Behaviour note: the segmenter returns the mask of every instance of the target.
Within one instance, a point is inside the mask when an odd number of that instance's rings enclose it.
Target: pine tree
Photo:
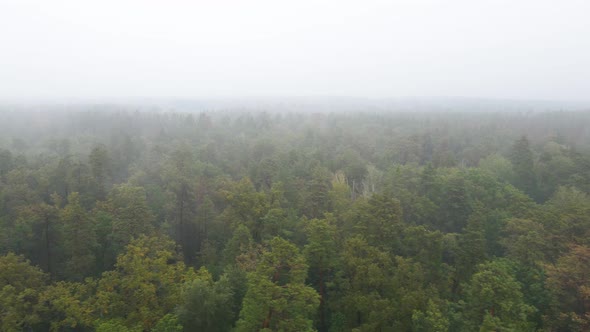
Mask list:
[[[270,250],[263,254],[255,272],[251,273],[248,278],[248,290],[243,301],[243,305],[236,328],[237,332],[264,331],[274,331],[297,332],[313,331],[312,324],[312,316],[316,311],[319,304],[319,297],[313,288],[304,285],[308,267],[304,258],[293,244],[283,239],[276,237],[270,241]]]
[[[523,136],[515,142],[512,148],[510,156],[510,160],[512,163],[515,176],[515,186],[523,191],[532,197],[535,197],[537,190],[537,185],[534,170],[534,163],[532,151],[531,151],[529,142],[526,136]]]
[[[97,244],[95,229],[92,221],[80,203],[79,193],[75,192],[69,195],[67,199],[68,203],[60,212],[60,219],[63,230],[63,250],[66,257],[65,266],[65,275],[68,279],[80,281],[96,272],[96,262],[95,251]]]

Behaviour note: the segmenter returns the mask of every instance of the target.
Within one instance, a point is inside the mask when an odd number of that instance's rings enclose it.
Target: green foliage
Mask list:
[[[234,232],[232,237],[227,243],[225,248],[223,252],[224,262],[226,264],[233,264],[236,262],[236,258],[242,254],[245,254],[251,250],[253,246],[254,242],[251,234],[249,229],[244,225],[238,225]]]
[[[340,283],[340,298],[336,303],[336,312],[340,312],[345,320],[344,329],[357,329],[361,331],[372,331],[380,329],[391,328],[393,318],[393,302],[390,297],[392,290],[391,280],[393,265],[390,256],[374,247],[368,245],[362,237],[354,237],[346,241],[342,255],[342,273]]]
[[[154,218],[148,206],[146,198],[146,191],[141,187],[125,184],[114,187],[108,195],[107,206],[108,211],[113,215],[114,219],[112,223],[112,234],[113,240],[117,245],[122,246],[126,245],[132,238],[136,238],[142,234],[149,234],[153,229],[153,222]]]
[[[584,126],[590,119],[588,112],[489,113],[317,112],[206,112],[198,116],[171,112],[137,112],[97,105],[72,112],[0,112],[0,331],[318,331],[323,332],[384,331],[589,331],[590,163],[590,141]]]
[[[312,331],[312,316],[319,304],[319,297],[313,288],[309,287],[304,284],[308,267],[303,257],[295,246],[287,241],[277,237],[270,241],[270,250],[262,254],[255,271],[248,276],[248,290],[245,296],[239,320],[236,327],[236,331],[252,331],[256,330],[281,331]]]
[[[506,250],[506,256],[523,264],[529,266],[534,266],[544,261],[548,250],[548,246],[546,242],[546,233],[542,224],[531,220],[523,219],[509,219],[506,224],[504,230],[505,235],[501,242]]]
[[[334,218],[332,214],[327,214],[325,219],[314,219],[305,221],[305,232],[309,241],[304,247],[304,255],[310,267],[308,278],[314,286],[320,297],[320,302],[318,318],[318,326],[321,331],[327,329],[327,318],[329,305],[328,300],[327,287],[333,280],[333,273],[337,263],[336,239],[337,229],[334,223]]]
[[[108,151],[104,145],[99,145],[93,148],[89,156],[89,161],[91,172],[95,182],[96,194],[96,198],[104,198],[106,194],[106,188],[107,182],[111,174],[111,162]]]
[[[542,220],[546,229],[550,232],[553,239],[552,244],[556,252],[565,252],[569,243],[590,245],[590,196],[586,193],[582,192],[575,188],[559,187],[552,197],[545,206],[545,213]]]
[[[60,211],[60,220],[62,224],[64,234],[68,234],[64,238],[63,245],[66,258],[65,262],[64,273],[68,279],[81,281],[85,277],[95,274],[95,264],[96,258],[94,253],[97,245],[95,229],[92,221],[87,213],[80,203],[79,194],[74,192],[68,196],[68,202],[64,208]]]
[[[551,265],[547,266],[547,286],[552,292],[554,298],[551,304],[552,308],[550,319],[548,324],[557,330],[584,331],[590,329],[590,280],[588,276],[590,272],[590,248],[586,246],[572,245],[569,252],[558,259],[555,265]]]
[[[263,235],[263,226],[262,219],[268,212],[269,206],[266,195],[261,192],[257,192],[250,179],[246,178],[234,183],[228,183],[226,189],[220,191],[229,205],[225,212],[231,220],[231,223],[236,224],[243,223],[249,228],[254,238],[259,241]]]
[[[148,205],[146,197],[146,191],[141,187],[133,186],[128,184],[116,185],[109,193],[106,202],[101,202],[93,212],[95,219],[95,228],[97,236],[101,239],[101,246],[97,253],[97,259],[102,260],[102,264],[110,269],[115,262],[117,253],[121,252],[131,239],[136,238],[143,234],[151,234],[154,230],[154,217]]]
[[[368,201],[368,206],[367,217],[361,225],[363,233],[366,234],[370,242],[392,252],[398,252],[400,245],[400,238],[402,230],[402,209],[399,201],[385,195],[379,194],[374,194]]]
[[[331,177],[329,170],[324,167],[318,166],[312,168],[311,179],[308,183],[308,187],[306,191],[304,213],[308,218],[317,218],[321,217],[323,213],[330,210],[331,204],[329,192],[331,185],[330,181]]]
[[[522,136],[519,140],[515,141],[511,151],[510,157],[515,175],[515,184],[517,187],[533,197],[537,194],[537,186],[536,177],[534,171],[534,161],[528,138],[526,136]]]
[[[96,310],[101,317],[124,317],[124,322],[127,327],[133,327],[138,324],[145,329],[151,328],[167,313],[171,312],[180,302],[180,296],[183,283],[195,279],[195,274],[191,269],[187,269],[174,250],[174,242],[164,237],[153,237],[141,236],[126,247],[126,252],[118,257],[115,270],[103,273],[96,290]]]
[[[480,330],[485,331],[503,330],[524,331],[534,331],[534,325],[529,321],[529,317],[535,312],[535,308],[525,303],[521,289],[522,285],[516,280],[509,262],[502,260],[496,260],[480,265],[468,284],[465,285],[465,299],[462,304],[464,331]]]
[[[484,225],[485,220],[484,211],[480,210],[476,210],[470,217],[464,230],[464,233],[460,235],[458,243],[459,247],[457,258],[457,269],[458,279],[463,281],[470,277],[478,264],[482,263],[487,259],[485,234]]]
[[[94,316],[93,297],[96,283],[92,280],[88,280],[84,283],[70,282],[61,281],[52,284],[44,290],[40,296],[40,302],[44,303],[45,309],[49,317],[51,331],[58,331],[66,329],[71,329],[89,327],[95,325]]]
[[[96,332],[138,332],[142,330],[139,328],[129,328],[125,326],[122,319],[110,319],[108,320],[101,320],[97,321],[96,326]]]
[[[159,320],[152,330],[152,332],[182,332],[183,330],[183,326],[178,322],[178,318],[171,314],[167,314]]]
[[[450,325],[449,320],[434,301],[429,300],[425,312],[417,310],[413,312],[412,318],[413,324],[412,331],[417,332],[445,332],[449,331],[449,327]]]
[[[167,216],[171,227],[170,232],[175,240],[179,243],[184,254],[185,261],[189,263],[195,259],[197,253],[200,248],[200,240],[195,222],[196,205],[194,181],[199,172],[199,164],[195,162],[194,155],[187,146],[184,146],[172,152],[166,161],[162,168],[162,179],[170,197],[167,207]]]
[[[213,282],[211,276],[200,271],[200,277],[186,283],[182,292],[182,303],[177,309],[178,320],[187,331],[229,331],[233,323],[228,318],[233,316],[232,309],[232,305],[233,295],[228,278],[224,276],[218,282]]]
[[[499,180],[510,183],[514,181],[515,177],[512,163],[507,159],[497,154],[492,154],[480,160],[478,167],[492,175]]]
[[[42,321],[39,295],[46,286],[47,277],[40,269],[33,266],[23,257],[10,253],[4,256],[0,256],[0,329],[3,331],[14,332],[32,328],[36,324]]]

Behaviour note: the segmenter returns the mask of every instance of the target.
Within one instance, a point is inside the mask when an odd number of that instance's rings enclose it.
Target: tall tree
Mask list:
[[[547,322],[551,327],[557,331],[589,331],[590,325],[590,248],[586,246],[572,245],[570,252],[564,255],[558,259],[555,265],[547,265],[547,287],[552,293],[553,297],[551,315]]]
[[[219,280],[214,282],[210,274],[201,271],[199,277],[191,281],[187,282],[182,291],[182,304],[178,307],[177,312],[179,320],[186,331],[201,331],[222,332],[229,331],[233,325],[232,300],[232,292],[228,278],[224,276]]]
[[[457,279],[462,282],[468,280],[475,271],[478,265],[484,262],[487,258],[485,232],[484,227],[485,217],[483,209],[481,208],[475,211],[470,217],[463,233],[459,235],[458,244],[459,246],[457,256]]]
[[[417,310],[413,312],[412,318],[413,324],[412,331],[417,332],[449,332],[450,323],[448,317],[441,311],[440,306],[433,301],[429,299],[427,308],[423,311]]]
[[[34,262],[39,265],[47,272],[51,275],[56,269],[56,265],[61,258],[58,248],[58,244],[63,240],[61,235],[62,231],[59,222],[59,206],[61,203],[61,198],[55,194],[52,196],[53,204],[40,203],[27,206],[20,209],[16,221],[15,228],[19,231],[18,238],[25,243],[18,246]]]
[[[154,230],[154,217],[147,203],[146,193],[143,188],[127,184],[115,186],[108,196],[107,203],[105,207],[109,213],[113,215],[112,228],[112,239],[117,250],[123,248],[132,238],[136,238],[144,233],[148,235]]]
[[[448,232],[460,232],[465,226],[472,209],[472,201],[468,190],[464,172],[460,172],[453,175],[448,181],[442,194],[441,214],[443,218],[443,229]]]
[[[480,265],[466,286],[462,320],[464,331],[474,331],[478,330],[485,331],[509,330],[520,331],[534,331],[534,326],[529,319],[535,308],[525,303],[521,289],[521,284],[515,279],[509,262],[502,260],[497,260]]]
[[[48,286],[40,295],[40,301],[43,305],[44,312],[46,319],[50,324],[50,331],[75,330],[83,330],[92,327],[96,318],[93,316],[94,312],[93,302],[95,301],[94,294],[96,287],[96,282],[90,279],[86,282],[72,282],[58,281]]]
[[[97,190],[96,194],[98,199],[103,199],[106,195],[108,182],[111,175],[111,160],[108,151],[104,145],[96,145],[92,150],[89,156],[89,164],[91,169],[92,175],[94,179]]]
[[[182,147],[172,153],[163,170],[163,178],[167,188],[174,198],[169,214],[173,237],[180,245],[184,254],[184,258],[187,263],[194,261],[201,244],[202,239],[198,238],[195,213],[197,208],[195,192],[196,178],[198,171],[198,165],[195,161],[194,156],[188,147]]]
[[[13,168],[13,158],[12,153],[8,150],[4,149],[0,149],[0,181],[4,175]]]
[[[403,215],[400,201],[384,194],[373,194],[368,202],[368,217],[360,222],[364,230],[368,240],[373,244],[392,252],[399,252],[401,245],[401,234],[403,230]]]
[[[534,198],[537,193],[537,188],[536,177],[534,171],[534,163],[533,154],[530,148],[530,144],[527,136],[523,136],[515,142],[510,153],[510,160],[512,163],[515,176],[515,186],[522,190]]]
[[[262,239],[263,231],[263,224],[262,220],[269,210],[269,202],[265,193],[257,191],[249,178],[244,178],[240,181],[227,183],[225,188],[220,191],[229,206],[224,212],[225,216],[229,219],[230,226],[234,226],[238,224],[244,224],[249,228],[254,240],[259,241]]]
[[[333,215],[328,214],[325,219],[314,219],[306,221],[305,227],[305,231],[308,241],[304,248],[304,254],[310,266],[309,278],[314,285],[320,296],[320,301],[318,323],[318,330],[321,332],[328,330],[328,325],[327,316],[329,305],[327,302],[328,298],[327,291],[327,284],[333,282],[333,274],[336,264],[337,255],[336,240],[336,233],[337,231]]]
[[[100,317],[109,318],[122,318],[127,327],[149,330],[165,315],[173,310],[180,302],[183,283],[195,279],[195,273],[191,268],[187,269],[182,261],[175,252],[174,242],[165,237],[148,237],[143,235],[133,241],[126,247],[126,251],[117,258],[115,270],[103,273],[96,292],[96,311]]]
[[[46,285],[47,276],[38,268],[31,265],[24,257],[10,253],[4,256],[0,256],[0,330],[5,331],[14,331],[33,330],[34,326],[42,321],[41,315],[42,311],[39,295]]]
[[[69,194],[66,205],[60,212],[60,220],[64,234],[63,249],[65,256],[65,262],[64,273],[67,278],[73,280],[81,280],[85,277],[91,276],[96,270],[96,263],[95,251],[97,246],[95,229],[91,219],[81,205],[78,192]]]
[[[309,181],[305,196],[304,214],[310,218],[321,218],[323,213],[330,210],[331,206],[329,191],[331,189],[330,182],[331,176],[328,169],[318,165],[312,169],[311,180]]]
[[[270,250],[264,253],[260,259],[255,271],[248,276],[248,290],[245,297],[239,320],[236,327],[236,331],[293,331],[313,331],[312,324],[312,317],[319,304],[319,297],[314,289],[305,285],[305,280],[308,267],[303,256],[294,245],[283,239],[276,237],[270,241]]]
[[[393,263],[391,257],[387,253],[369,245],[366,240],[358,236],[346,240],[341,255],[342,265],[338,282],[339,286],[338,298],[334,302],[334,314],[332,318],[332,325],[338,330],[378,331],[391,329],[394,323],[395,318],[393,314],[395,310],[392,298],[393,292]]]

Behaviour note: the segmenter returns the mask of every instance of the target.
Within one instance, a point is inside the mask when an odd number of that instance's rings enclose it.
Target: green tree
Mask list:
[[[586,246],[572,245],[569,253],[565,254],[557,260],[556,265],[547,265],[547,287],[551,291],[553,298],[551,305],[551,315],[547,322],[549,326],[558,331],[588,331],[590,328],[590,277],[590,248]]]
[[[106,320],[99,320],[96,324],[96,332],[139,332],[142,330],[139,328],[133,328],[131,329],[125,326],[122,319],[108,319]]]
[[[318,165],[312,169],[311,179],[308,183],[305,195],[304,214],[310,218],[321,218],[324,213],[330,211],[331,205],[329,192],[331,188],[331,181],[330,183],[331,176],[329,170],[324,167]]]
[[[534,325],[528,320],[536,309],[524,302],[521,285],[514,276],[509,262],[502,260],[496,260],[480,265],[465,288],[465,299],[463,303],[463,315],[464,331],[474,331],[478,330],[487,331],[501,330],[514,331],[534,331]]]
[[[333,320],[338,319],[342,320],[340,329],[346,331],[350,330],[357,331],[393,331],[395,306],[392,299],[393,291],[393,263],[389,255],[375,247],[368,245],[366,240],[358,236],[346,240],[341,254],[342,266],[339,272],[338,289],[338,299],[334,301],[334,311]]]
[[[235,331],[313,331],[311,318],[316,311],[319,304],[319,297],[313,288],[304,285],[308,267],[303,257],[294,245],[283,239],[276,237],[270,241],[270,250],[264,253],[260,259],[255,271],[248,276],[248,290],[245,297],[239,320]]]
[[[110,267],[115,261],[117,254],[121,252],[131,239],[136,238],[143,234],[150,235],[154,230],[154,217],[151,210],[148,205],[145,191],[143,188],[127,184],[123,184],[114,187],[109,193],[106,202],[99,204],[95,213],[97,225],[97,234],[100,229],[102,238],[101,259],[103,262],[103,266]]]
[[[338,165],[340,166],[339,168],[343,170],[345,174],[353,196],[362,192],[362,182],[368,172],[366,164],[358,152],[352,149],[348,148],[337,158]]]
[[[4,256],[0,256],[0,330],[10,332],[14,332],[26,330],[32,330],[34,326],[42,321],[41,311],[41,304],[39,300],[39,295],[46,286],[47,276],[38,268],[31,265],[24,257],[10,253]]]
[[[492,154],[484,158],[479,161],[479,168],[483,169],[496,178],[504,182],[512,183],[514,181],[515,177],[512,163],[507,159],[497,154]]]
[[[238,225],[238,227],[234,230],[233,235],[229,241],[226,244],[223,254],[224,265],[230,265],[235,263],[237,257],[250,251],[254,245],[254,241],[251,234],[249,229],[244,225]]]
[[[152,330],[152,332],[182,332],[184,327],[180,324],[178,319],[175,315],[171,314],[167,314],[158,321]]]
[[[420,194],[425,196],[430,197],[436,196],[437,182],[436,184],[437,176],[436,170],[433,166],[432,163],[428,163],[423,169],[420,178],[419,190]]]
[[[464,172],[456,173],[449,179],[444,188],[441,206],[441,214],[443,218],[443,230],[450,232],[460,232],[465,226],[472,209],[472,201],[468,190]]]
[[[445,313],[441,311],[440,306],[433,301],[429,299],[427,307],[425,311],[416,310],[412,315],[412,320],[413,324],[412,331],[415,332],[445,332],[449,331],[450,324],[449,320],[445,315]]]
[[[474,272],[478,264],[482,263],[487,259],[484,223],[486,221],[485,212],[480,208],[475,211],[470,217],[465,228],[464,233],[460,234],[458,241],[459,248],[457,255],[457,277],[461,282],[469,279]]]
[[[400,201],[383,194],[373,194],[368,202],[368,214],[366,219],[362,220],[362,228],[368,239],[371,243],[393,252],[399,252],[401,246],[400,242],[403,229],[403,215]]]
[[[104,273],[98,283],[96,294],[96,312],[100,317],[109,318],[123,318],[125,325],[129,328],[141,328],[145,330],[151,329],[164,315],[171,312],[180,302],[183,283],[195,279],[195,272],[186,268],[180,257],[176,256],[174,242],[165,237],[148,237],[143,235],[133,241],[126,247],[126,251],[117,258],[115,270]]]
[[[59,331],[71,329],[81,329],[88,328],[95,325],[94,309],[93,304],[95,287],[96,283],[90,279],[83,283],[59,281],[48,286],[40,295],[40,302],[44,304],[44,308],[46,319],[50,324],[51,331]]]
[[[196,201],[195,192],[196,180],[199,170],[193,154],[187,147],[183,147],[173,152],[165,164],[162,171],[162,176],[166,187],[173,197],[172,203],[169,207],[169,220],[173,237],[180,245],[184,254],[184,258],[187,263],[193,262],[201,246],[202,239],[198,237],[196,221]]]
[[[547,238],[546,231],[541,223],[526,219],[511,218],[507,221],[504,230],[505,236],[500,240],[506,251],[506,257],[517,261],[521,264],[528,266],[537,266],[544,262],[549,248],[546,242]]]
[[[94,226],[92,221],[80,203],[79,193],[74,192],[69,195],[66,206],[60,212],[60,221],[62,225],[64,237],[63,244],[63,249],[65,256],[65,262],[64,273],[67,278],[73,280],[83,280],[83,278],[92,275],[96,270],[96,261],[95,252],[97,244]]]
[[[112,161],[109,155],[107,148],[103,145],[96,145],[92,150],[89,156],[89,163],[92,175],[95,182],[96,188],[96,197],[102,200],[105,196],[107,191],[107,185],[109,181],[111,174],[111,165]]]
[[[559,187],[552,197],[544,206],[544,212],[541,217],[545,230],[547,230],[550,236],[548,245],[551,245],[554,253],[551,258],[556,259],[558,255],[569,250],[568,245],[572,243],[586,245],[590,245],[590,196],[586,193],[582,192],[576,188],[566,187]]]
[[[515,176],[515,186],[534,198],[537,193],[537,188],[536,177],[534,171],[534,161],[533,156],[527,136],[523,136],[515,142],[510,153],[510,160],[512,163]]]
[[[413,226],[405,228],[402,234],[402,256],[409,258],[416,262],[421,264],[422,268],[426,271],[426,281],[430,284],[435,286],[442,292],[447,293],[450,285],[448,280],[450,275],[448,264],[443,264],[444,248],[444,235],[439,231],[432,231],[423,226]]]
[[[14,249],[30,258],[33,263],[42,267],[46,272],[51,273],[56,272],[57,266],[61,259],[58,244],[62,241],[61,233],[61,229],[58,218],[60,199],[57,195],[52,195],[53,204],[39,203],[22,207],[18,209],[17,217],[14,223],[6,233],[10,235],[6,244],[8,248]]]
[[[13,168],[13,158],[12,153],[8,150],[4,149],[0,149],[0,179]]]
[[[304,254],[310,267],[309,279],[315,287],[320,296],[319,314],[318,321],[318,331],[327,331],[328,327],[327,317],[329,305],[327,302],[327,284],[332,282],[333,276],[332,275],[336,266],[337,251],[336,244],[336,233],[337,231],[333,215],[327,214],[325,219],[314,219],[305,221],[305,231],[308,241],[304,248]]]
[[[182,325],[186,331],[202,331],[221,332],[230,330],[234,322],[233,320],[234,316],[232,303],[233,295],[228,278],[224,276],[215,283],[210,274],[200,272],[200,277],[186,283],[181,294],[182,298],[182,302],[177,311],[178,318]]]
[[[122,246],[126,245],[130,240],[144,234],[149,235],[153,230],[154,217],[147,203],[145,190],[141,187],[125,184],[114,187],[109,194],[108,199],[109,208],[114,217],[113,224],[113,240],[117,243]]]
[[[237,182],[228,183],[226,188],[220,191],[226,200],[229,206],[224,212],[229,218],[231,223],[236,224],[243,223],[249,228],[254,239],[258,241],[262,240],[263,230],[262,218],[268,213],[269,207],[269,203],[264,192],[257,192],[249,178],[244,178]]]

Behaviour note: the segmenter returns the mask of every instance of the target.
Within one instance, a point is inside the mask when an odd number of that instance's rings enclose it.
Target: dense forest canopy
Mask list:
[[[201,112],[143,111],[113,106],[75,108],[63,106],[50,111],[5,108],[0,111],[0,331],[393,331],[590,331],[590,112],[556,111],[528,112],[386,112],[291,112],[242,110]]]

